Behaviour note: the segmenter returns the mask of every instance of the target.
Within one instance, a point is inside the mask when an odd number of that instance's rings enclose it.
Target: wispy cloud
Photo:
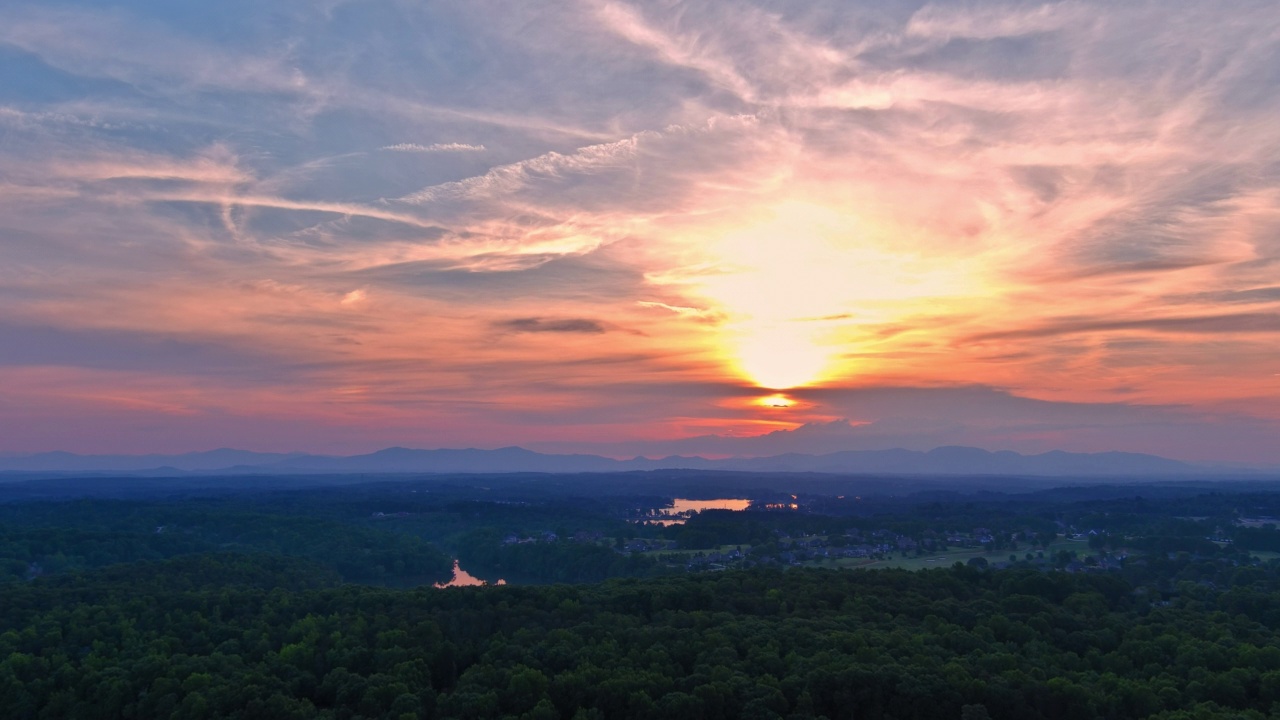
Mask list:
[[[679,317],[700,322],[714,323],[722,321],[724,317],[723,313],[712,309],[673,305],[661,302],[637,300],[637,306],[647,308],[660,309],[673,313]]]
[[[907,23],[904,34],[909,37],[919,37],[947,41],[957,38],[983,40],[1020,37],[1063,30],[1072,25],[1079,25],[1095,21],[1099,16],[1088,5],[1069,1],[1020,6],[987,5],[964,3],[930,3],[913,13]]]
[[[121,11],[48,7],[42,4],[18,3],[1,14],[0,39],[12,46],[32,53],[50,65],[79,76],[110,79],[150,88],[222,89],[249,92],[304,94],[313,92],[304,73],[289,63],[287,45],[270,54],[255,54],[198,39],[154,19]]]
[[[1205,316],[1140,318],[1120,320],[1090,319],[1075,319],[1040,326],[993,332],[969,337],[968,342],[981,342],[993,340],[1016,338],[1030,338],[1087,333],[1143,332],[1201,334],[1223,334],[1280,333],[1280,313],[1235,313]]]
[[[522,333],[572,333],[601,334],[607,331],[606,327],[600,321],[584,318],[563,318],[559,319],[534,317],[527,317],[498,321],[494,323],[495,327],[506,331]]]
[[[569,154],[550,152],[540,156],[493,168],[483,175],[429,187],[400,199],[408,204],[423,204],[443,200],[464,200],[478,196],[517,192],[535,182],[559,179],[571,174],[581,174],[622,167],[627,160],[634,157],[640,137],[633,137],[615,142],[582,147]]]
[[[481,152],[486,149],[483,145],[452,142],[450,143],[435,143],[427,145],[415,143],[401,143],[385,146],[380,149],[387,151],[418,153],[476,152]]]

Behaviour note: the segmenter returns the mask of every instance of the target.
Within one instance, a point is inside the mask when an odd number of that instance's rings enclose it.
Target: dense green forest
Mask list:
[[[7,717],[472,718],[982,718],[1262,718],[1280,708],[1280,581],[1273,569],[1210,567],[1184,558],[1169,569],[1205,581],[1182,580],[1167,597],[1134,587],[1117,576],[950,568],[915,573],[903,571],[758,570],[582,585],[400,590],[341,585],[337,575],[309,561],[266,556],[216,554],[140,563],[10,585],[0,597],[0,695]]]
[[[1156,718],[1263,718],[1280,716],[1280,560],[1275,560],[1280,493],[1205,491],[1197,488],[1060,490],[1005,496],[987,494],[873,499],[861,505],[801,496],[797,512],[706,512],[676,526],[639,525],[624,519],[663,498],[559,495],[544,489],[451,487],[425,482],[188,497],[0,502],[0,709],[12,718],[832,718]],[[958,542],[967,560],[923,570],[848,569],[874,560],[842,554],[866,546],[902,559],[955,551]],[[507,578],[508,586],[436,589],[455,556],[473,570]]]
[[[488,573],[511,577],[512,579],[531,578],[544,582],[595,582],[615,577],[649,576],[665,574],[662,566],[652,557],[641,554],[620,553],[610,544],[562,542],[507,543],[500,532],[491,527],[469,533],[461,538],[458,544],[458,558],[470,567],[482,568]]]
[[[411,534],[392,532],[370,525],[287,513],[277,506],[267,513],[247,505],[202,502],[80,501],[71,503],[3,506],[0,513],[0,583],[36,575],[89,569],[125,562],[160,559],[195,553],[235,550],[308,558],[324,563],[347,581],[391,585],[414,585],[448,578],[452,560],[433,545]]]

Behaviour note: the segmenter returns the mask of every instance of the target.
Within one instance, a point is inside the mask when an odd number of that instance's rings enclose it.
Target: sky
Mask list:
[[[965,444],[990,449],[1148,452],[1185,460],[1280,465],[1280,17],[1272,1],[1011,2],[560,0],[327,0],[207,3],[11,1],[0,4],[0,452],[182,452],[222,447],[349,454],[389,447],[525,447],[553,452],[762,454]]]

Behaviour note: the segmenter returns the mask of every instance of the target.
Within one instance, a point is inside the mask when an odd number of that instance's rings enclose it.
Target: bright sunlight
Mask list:
[[[727,364],[761,388],[782,390],[816,384],[850,374],[848,329],[895,321],[924,310],[926,300],[968,288],[968,275],[945,262],[927,263],[917,256],[895,251],[892,232],[864,225],[855,213],[803,202],[788,202],[771,207],[750,218],[751,224],[726,231],[710,246],[714,271],[688,278],[689,285],[725,315],[723,350]]]

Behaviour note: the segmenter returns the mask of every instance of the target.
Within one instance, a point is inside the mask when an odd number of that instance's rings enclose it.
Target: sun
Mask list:
[[[783,394],[776,393],[771,395],[760,398],[756,400],[756,404],[763,407],[777,409],[788,409],[793,407],[797,404],[794,400]]]
[[[746,324],[737,339],[731,343],[739,371],[760,387],[772,390],[784,390],[804,386],[821,377],[830,364],[830,350],[815,343],[808,328],[779,324],[764,326]]]
[[[831,317],[844,316],[849,308],[849,289],[871,270],[872,257],[848,247],[848,239],[857,235],[856,220],[850,216],[810,204],[793,202],[771,207],[757,222],[731,230],[715,243],[717,275],[703,279],[703,289],[732,319],[725,336],[725,351],[738,372],[763,389],[783,390],[814,384],[837,372],[839,348],[823,341],[831,326]]]
[[[877,221],[874,208],[862,209],[818,198],[807,200],[790,199],[717,219],[681,241],[697,250],[683,256],[680,268],[648,277],[655,282],[680,286],[690,305],[707,308],[717,319],[715,340],[720,358],[728,371],[762,389],[779,391],[841,382],[866,368],[866,359],[875,348],[863,346],[882,342],[876,328],[899,325],[912,316],[935,312],[941,298],[971,297],[980,289],[972,268],[960,260],[912,252],[903,244],[900,228]]]

